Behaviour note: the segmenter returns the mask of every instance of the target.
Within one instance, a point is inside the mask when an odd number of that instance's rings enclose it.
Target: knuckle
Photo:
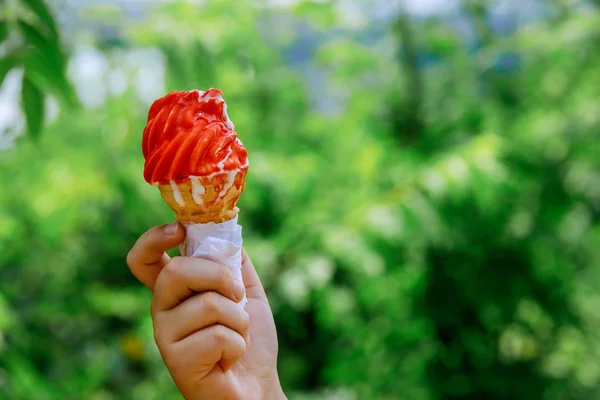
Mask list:
[[[157,345],[159,349],[163,349],[167,346],[164,345],[166,344],[165,335],[164,329],[159,325],[155,324],[154,329],[154,340]]]
[[[221,325],[214,325],[212,329],[212,334],[214,341],[218,344],[222,344],[226,342],[227,338],[227,333],[225,327]]]
[[[173,356],[169,355],[167,358],[165,355],[165,362],[169,367],[169,369],[174,376],[183,377],[187,376],[189,373],[189,368],[179,359]]]
[[[168,265],[171,265],[171,268],[175,268],[176,269],[180,267],[182,265],[184,258],[180,256],[176,256],[172,258],[169,261]]]
[[[202,299],[203,303],[204,312],[211,313],[216,313],[219,309],[219,299],[217,294],[213,292],[207,292],[209,293],[205,293]]]
[[[164,300],[158,295],[156,293],[163,290],[159,284],[161,282],[157,282],[155,293],[151,301],[150,306],[150,314],[153,321],[154,326],[165,317],[164,311],[164,307],[162,303]]]
[[[153,320],[154,324],[155,323],[157,316],[157,315],[159,308],[158,300],[157,296],[153,296],[152,301],[151,299],[150,310],[151,316]]]
[[[168,367],[176,376],[180,376],[185,370],[184,366],[180,357],[176,357],[170,349],[166,349],[162,348],[160,351],[161,356]]]
[[[221,288],[225,289],[229,289],[233,290],[233,278],[231,273],[228,268],[222,265],[220,265],[218,275],[219,273],[218,279],[218,283]]]
[[[181,267],[182,261],[182,257],[173,257],[167,264],[163,269],[162,273],[167,280],[175,280],[179,278]]]
[[[155,329],[154,332],[154,340],[156,344],[159,348],[162,348],[162,339],[160,334],[158,330]]]
[[[133,247],[128,253],[126,259],[126,263],[130,269],[132,269],[134,265],[135,261],[135,255],[133,249]]]

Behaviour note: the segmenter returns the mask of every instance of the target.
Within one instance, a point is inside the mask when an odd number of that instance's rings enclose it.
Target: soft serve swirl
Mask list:
[[[227,114],[227,106],[222,97],[223,93],[217,89],[210,89],[204,92],[195,90],[187,92],[175,91],[155,101],[150,108],[147,125],[143,133],[142,149],[145,160],[144,177],[149,184],[168,184],[194,176],[204,176],[248,169],[247,151],[242,145]]]

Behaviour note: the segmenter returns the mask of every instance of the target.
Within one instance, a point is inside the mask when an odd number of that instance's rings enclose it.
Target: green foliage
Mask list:
[[[8,27],[5,21],[4,20],[0,20],[0,42],[3,42],[8,36]]]
[[[332,1],[303,1],[296,4],[293,10],[293,14],[301,19],[311,22],[322,28],[329,28],[334,26],[337,18],[335,9],[334,9]]]
[[[25,113],[27,124],[27,128],[29,133],[33,138],[37,138],[39,135],[44,117],[44,97],[40,89],[30,82],[27,76],[22,82],[22,106]]]
[[[48,32],[50,36],[54,39],[58,38],[58,34],[56,24],[52,15],[43,0],[25,0],[24,3],[36,16],[41,24]]]
[[[290,399],[452,399],[467,398],[546,399],[591,399],[599,396],[600,219],[600,160],[597,155],[600,84],[600,54],[597,41],[600,17],[597,12],[565,14],[550,24],[539,20],[506,37],[495,37],[484,23],[486,2],[464,2],[480,39],[478,48],[467,52],[457,34],[437,18],[419,24],[403,17],[373,44],[364,44],[350,27],[310,44],[293,28],[308,21],[319,32],[337,21],[333,2],[305,2],[285,12],[248,6],[248,2],[218,0],[199,7],[188,2],[171,2],[152,9],[143,21],[128,24],[124,41],[133,47],[158,47],[165,57],[167,90],[218,87],[224,91],[232,120],[250,155],[250,171],[240,205],[245,244],[269,293],[280,340],[280,377]],[[109,97],[101,108],[66,110],[41,136],[37,145],[22,140],[15,149],[0,154],[0,285],[0,393],[11,399],[179,399],[154,344],[148,309],[151,295],[131,277],[124,261],[129,248],[146,228],[172,220],[173,215],[155,190],[142,180],[143,159],[139,147],[148,107],[136,97],[133,83],[138,75],[119,64],[123,49],[105,51],[111,70],[128,74],[128,90]],[[49,30],[26,20],[16,25],[29,40],[28,53],[44,65],[62,59],[61,52],[35,52],[50,43]],[[283,54],[312,45],[311,73],[326,77],[311,87],[301,77],[301,67],[285,65]],[[26,63],[26,80],[47,91],[59,76],[43,69],[29,71]],[[276,27],[280,19],[284,38],[264,36],[264,26]],[[424,69],[420,63],[424,55],[435,60]],[[38,94],[23,103],[38,107]],[[327,99],[327,110],[313,107]]]
[[[10,56],[4,56],[6,57],[0,59],[0,85],[4,80],[4,79],[8,73],[13,68],[14,64],[14,62]]]
[[[62,49],[54,19],[48,8],[42,0],[29,0],[18,3],[0,3],[0,10],[6,18],[1,21],[0,28],[0,43],[5,42],[5,51],[0,59],[0,83],[12,68],[24,68],[22,98],[23,110],[26,115],[28,134],[35,138],[40,132],[44,119],[44,92],[57,97],[63,105],[72,107],[77,105],[77,100],[66,73],[67,61],[67,56]],[[11,35],[14,30],[15,34]]]

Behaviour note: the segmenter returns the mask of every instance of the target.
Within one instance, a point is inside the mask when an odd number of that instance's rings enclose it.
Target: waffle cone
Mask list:
[[[210,177],[192,177],[167,184],[158,185],[163,199],[176,214],[176,220],[182,223],[221,223],[235,218],[239,211],[236,204],[245,186],[246,169],[229,173],[216,174]]]

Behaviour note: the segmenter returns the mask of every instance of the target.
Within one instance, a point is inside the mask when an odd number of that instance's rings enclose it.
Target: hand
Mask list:
[[[155,340],[162,356],[177,386],[187,400],[205,399],[215,400],[222,399],[285,399],[279,380],[276,367],[278,344],[273,316],[265,293],[259,278],[246,252],[242,249],[242,271],[245,287],[238,285],[229,270],[225,267],[204,259],[185,257],[169,258],[165,251],[182,243],[186,233],[181,225],[176,223],[152,228],[141,236],[127,256],[127,263],[133,274],[153,292],[152,313]],[[237,303],[243,296],[244,290],[248,300],[244,310]]]

